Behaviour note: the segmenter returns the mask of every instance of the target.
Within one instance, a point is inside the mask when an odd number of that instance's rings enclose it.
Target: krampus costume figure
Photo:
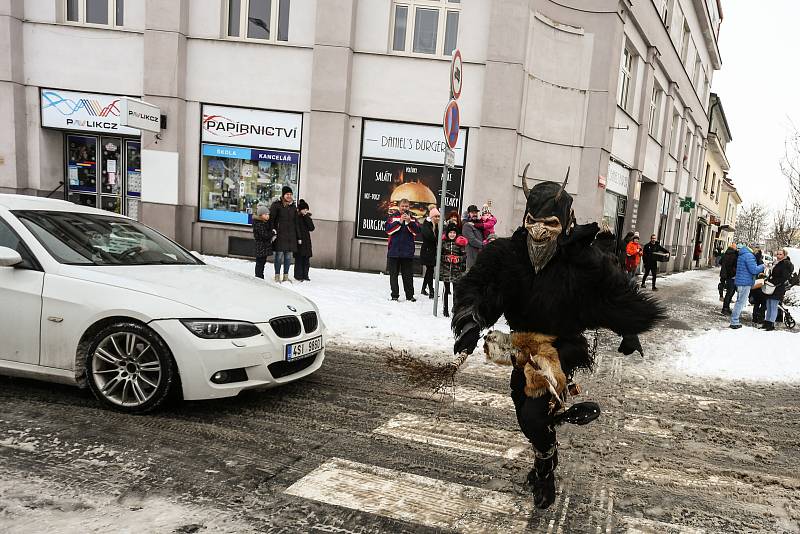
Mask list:
[[[537,508],[548,508],[555,500],[555,470],[557,463],[556,425],[563,421],[584,424],[600,415],[595,403],[582,403],[563,413],[563,404],[572,374],[579,368],[591,368],[593,363],[584,330],[605,327],[623,336],[619,351],[627,355],[642,350],[637,334],[649,329],[664,316],[664,311],[653,299],[639,292],[609,256],[590,244],[598,231],[598,224],[576,225],[572,207],[572,198],[565,190],[566,183],[542,182],[529,191],[525,167],[523,186],[527,201],[523,224],[510,238],[498,239],[484,248],[473,267],[455,285],[452,327],[456,336],[454,353],[470,353],[476,348],[481,330],[491,327],[503,314],[514,333],[489,332],[485,337],[484,349],[490,359],[512,364],[510,386],[519,426],[533,446],[536,461],[528,476]]]

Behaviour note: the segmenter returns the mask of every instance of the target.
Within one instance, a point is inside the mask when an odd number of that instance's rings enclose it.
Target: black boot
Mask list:
[[[764,321],[763,324],[762,329],[766,331],[771,331],[775,330],[774,322],[766,321]]]
[[[554,502],[556,497],[555,480],[555,472],[558,462],[557,449],[555,444],[550,452],[542,454],[538,450],[534,449],[535,456],[536,456],[533,469],[528,473],[527,480],[533,492],[535,506],[540,509],[545,509],[551,506]]]

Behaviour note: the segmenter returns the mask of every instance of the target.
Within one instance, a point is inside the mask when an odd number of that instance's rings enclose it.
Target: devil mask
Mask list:
[[[558,238],[563,233],[568,235],[571,231],[573,222],[572,199],[565,189],[569,174],[569,168],[563,184],[548,181],[540,183],[528,190],[527,177],[528,164],[523,172],[523,189],[527,199],[523,225],[527,232],[527,242],[529,255],[532,265],[537,273],[544,268],[556,253]]]

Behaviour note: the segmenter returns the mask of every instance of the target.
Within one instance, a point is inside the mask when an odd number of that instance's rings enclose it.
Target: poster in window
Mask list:
[[[409,201],[412,215],[422,222],[429,204],[440,205],[442,166],[371,159],[362,159],[356,237],[363,238],[386,239],[385,222],[391,212],[397,209],[398,202],[404,198]],[[454,168],[449,170],[446,203],[446,211],[454,210],[461,211],[461,199],[463,187],[463,168]]]

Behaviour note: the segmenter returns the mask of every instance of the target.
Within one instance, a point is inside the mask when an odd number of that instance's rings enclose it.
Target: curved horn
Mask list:
[[[522,182],[522,186],[525,197],[528,198],[530,193],[527,182],[527,173],[529,166],[530,168],[530,163],[527,163],[523,171]]]
[[[559,202],[561,195],[565,189],[566,186],[568,181],[570,171],[570,167],[568,165],[568,167],[564,181],[555,197],[555,200]]]

